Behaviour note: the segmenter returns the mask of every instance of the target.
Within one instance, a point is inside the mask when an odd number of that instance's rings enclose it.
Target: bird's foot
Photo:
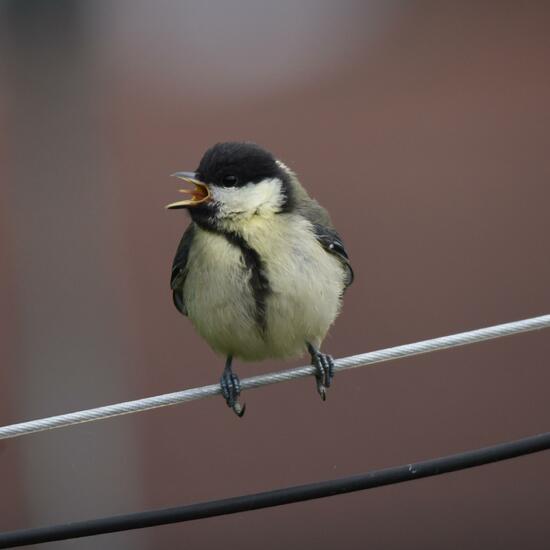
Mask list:
[[[246,404],[241,405],[238,401],[238,398],[241,392],[241,389],[239,377],[233,373],[231,366],[232,357],[231,356],[227,358],[226,364],[220,382],[222,394],[225,399],[228,406],[240,417],[244,415],[246,408]]]
[[[333,359],[330,355],[322,353],[311,344],[307,343],[308,350],[311,356],[312,364],[316,370],[316,374],[315,374],[318,392],[324,402],[325,401],[327,390],[331,385],[334,375],[334,363]]]

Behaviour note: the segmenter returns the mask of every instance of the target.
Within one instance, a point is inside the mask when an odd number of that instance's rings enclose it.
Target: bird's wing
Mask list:
[[[176,252],[172,267],[171,280],[171,287],[173,294],[173,301],[175,306],[182,314],[187,315],[187,311],[185,305],[183,295],[183,288],[187,272],[187,265],[189,252],[196,230],[195,224],[191,223],[184,233],[182,237]]]
[[[354,277],[354,273],[350,263],[349,258],[342,240],[336,231],[332,228],[317,223],[313,223],[313,228],[316,236],[320,244],[327,252],[336,256],[342,264],[346,272],[346,277],[344,282],[346,288],[352,284]]]
[[[327,210],[322,207],[316,200],[310,197],[305,189],[298,184],[297,180],[294,178],[290,180],[294,185],[293,189],[296,201],[296,208],[297,212],[309,220],[313,227],[316,236],[320,244],[327,252],[336,256],[340,261],[346,273],[345,284],[345,288],[351,285],[354,279],[354,273],[350,263],[348,255],[342,240],[334,228]]]

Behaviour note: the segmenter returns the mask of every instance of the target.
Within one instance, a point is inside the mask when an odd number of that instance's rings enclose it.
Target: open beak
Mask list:
[[[178,189],[179,192],[191,195],[191,198],[169,204],[165,207],[168,209],[178,209],[192,207],[209,201],[211,197],[210,192],[206,184],[196,179],[196,172],[178,172],[171,175],[191,184],[195,187],[191,189]]]

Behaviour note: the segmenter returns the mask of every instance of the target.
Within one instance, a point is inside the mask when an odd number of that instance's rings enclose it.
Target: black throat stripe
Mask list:
[[[261,333],[265,333],[267,326],[266,312],[267,308],[267,298],[271,292],[271,288],[266,273],[265,265],[262,259],[256,250],[250,246],[246,240],[236,232],[230,231],[222,231],[216,227],[203,225],[203,228],[217,233],[225,237],[229,243],[239,248],[245,267],[250,272],[249,284],[254,298],[255,308],[255,321]]]

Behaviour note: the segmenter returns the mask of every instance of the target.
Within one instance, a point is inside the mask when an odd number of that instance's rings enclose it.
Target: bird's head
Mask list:
[[[195,172],[178,172],[173,175],[192,185],[193,189],[183,189],[179,191],[188,194],[191,198],[166,205],[168,209],[187,208],[196,223],[209,226],[217,226],[237,223],[248,220],[254,216],[267,217],[290,210],[292,203],[292,172],[269,152],[252,143],[244,142],[227,142],[216,144],[205,152]]]

